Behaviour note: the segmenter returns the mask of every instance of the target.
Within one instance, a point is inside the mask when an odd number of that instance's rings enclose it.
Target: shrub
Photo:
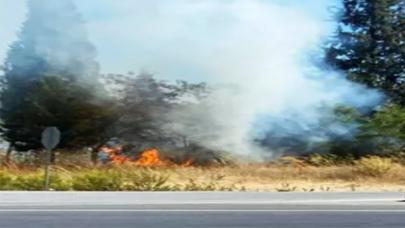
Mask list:
[[[156,174],[149,170],[140,170],[139,172],[131,171],[127,171],[120,169],[115,170],[105,170],[87,171],[86,173],[74,175],[72,179],[72,186],[74,190],[83,191],[170,191],[179,190],[176,186],[172,186],[167,184],[169,176]]]
[[[384,158],[376,156],[370,156],[368,157],[364,157],[359,160],[355,162],[355,167],[358,172],[364,175],[376,177],[382,176],[383,175],[390,171],[396,163],[394,163],[392,159],[388,158]]]
[[[186,191],[238,191],[239,189],[235,186],[234,185],[228,186],[223,186],[213,182],[206,182],[198,183],[191,179],[188,181],[190,182],[185,185],[181,187],[181,190]]]
[[[11,175],[3,172],[0,172],[0,190],[10,190],[10,186],[12,182],[13,178]]]
[[[106,171],[95,170],[93,171],[89,171],[82,174],[74,175],[72,179],[72,189],[79,191],[117,191],[121,190],[121,184],[123,180],[122,175],[118,172],[110,170]]]
[[[328,153],[324,153],[326,154],[312,154],[307,158],[307,162],[311,165],[316,166],[324,166],[331,167],[329,166],[348,165],[353,165],[353,163],[355,159],[353,155],[351,154],[347,154],[344,156],[340,156],[336,154]]]
[[[64,179],[58,175],[54,175],[56,174],[52,175],[51,174],[50,181],[50,188],[51,190],[60,191],[67,191],[72,189],[72,183],[68,180]]]
[[[10,186],[10,190],[36,191],[43,190],[44,188],[44,176],[41,174],[32,174],[30,175],[22,176],[17,176],[12,182]],[[52,190],[61,191],[70,190],[70,183],[69,183],[61,178],[56,174],[50,176],[50,189]]]
[[[405,107],[399,106],[401,105],[388,104],[369,118],[365,118],[364,124],[360,127],[360,131],[357,137],[358,141],[362,143],[363,147],[375,154],[395,154],[405,152]]]
[[[189,179],[189,182],[185,185],[180,188],[184,191],[244,191],[245,189],[244,187],[240,188],[238,188],[234,185],[224,185],[220,182],[225,178],[225,176],[219,175],[212,175],[209,182],[203,182],[199,183],[192,179]]]
[[[169,176],[156,174],[151,171],[147,170],[145,170],[138,173],[129,173],[125,179],[123,187],[124,190],[137,191],[172,191],[179,190],[176,186],[172,186],[167,184],[167,182],[169,178]]]
[[[308,163],[315,166],[332,166],[337,164],[337,157],[339,156],[332,154],[311,154],[308,159]]]

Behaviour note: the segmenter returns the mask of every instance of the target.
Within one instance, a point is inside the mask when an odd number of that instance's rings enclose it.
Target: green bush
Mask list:
[[[366,119],[365,123],[361,126],[361,130],[358,136],[358,140],[362,142],[366,145],[369,151],[380,154],[397,154],[405,151],[405,108],[398,105],[389,104],[384,107],[376,113],[370,118]]]
[[[0,172],[0,190],[10,190],[10,186],[13,180],[13,177],[9,174],[2,172]]]
[[[62,178],[58,175],[53,174],[55,175],[51,175],[50,180],[50,188],[51,190],[60,191],[67,191],[72,189],[72,183],[68,180]]]
[[[12,182],[10,186],[10,190],[34,191],[36,191],[44,190],[44,178],[43,174],[32,174],[30,175],[24,175],[26,176],[21,175],[16,177]],[[51,190],[62,191],[70,190],[70,186],[71,184],[65,180],[64,180],[56,174],[55,174],[51,176],[50,177],[50,188]]]
[[[167,184],[169,177],[170,176],[166,176],[155,174],[151,171],[149,171],[145,170],[140,172],[127,174],[127,175],[124,182],[123,187],[124,190],[135,191],[172,191],[179,190],[176,186],[172,186]]]
[[[121,190],[121,185],[123,181],[123,176],[118,172],[110,170],[101,171],[97,170],[86,172],[82,174],[74,175],[72,178],[72,186],[73,190],[82,191],[117,191]]]

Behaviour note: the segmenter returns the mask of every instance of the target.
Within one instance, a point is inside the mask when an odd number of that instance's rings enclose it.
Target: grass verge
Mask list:
[[[264,164],[243,164],[228,166],[200,167],[174,167],[144,168],[133,166],[113,166],[87,167],[57,166],[53,167],[51,179],[51,188],[56,191],[68,190],[85,191],[269,191],[288,192],[297,191],[301,192],[324,191],[405,191],[405,166],[401,159],[373,156],[366,157],[356,160],[352,159],[338,160],[334,157],[323,157],[317,154],[316,156],[304,159],[285,157],[278,160]],[[41,168],[13,166],[0,170],[0,190],[43,190],[43,172]]]

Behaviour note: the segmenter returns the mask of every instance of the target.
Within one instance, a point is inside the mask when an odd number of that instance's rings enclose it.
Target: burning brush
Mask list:
[[[138,166],[143,167],[153,167],[176,166],[190,166],[194,163],[192,159],[187,160],[181,163],[177,163],[170,159],[163,159],[158,149],[149,149],[142,152],[133,158],[125,154],[122,146],[115,146],[111,147],[105,146],[100,149],[99,154],[101,159],[105,162],[109,162],[116,165],[121,165],[126,164]]]

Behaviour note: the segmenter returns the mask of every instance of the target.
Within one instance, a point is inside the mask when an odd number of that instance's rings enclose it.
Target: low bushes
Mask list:
[[[79,191],[117,191],[121,190],[122,179],[122,175],[114,171],[107,171],[93,170],[95,171],[90,171],[78,174],[73,176],[71,181],[72,189]]]
[[[158,174],[156,174],[150,171],[143,171],[135,173],[131,173],[125,177],[124,181],[123,190],[134,191],[172,191],[181,190],[178,186],[174,185],[170,185],[168,184],[169,176]]]
[[[9,174],[4,172],[0,172],[0,190],[9,190],[10,188],[10,186],[13,180],[13,176]]]
[[[390,171],[396,166],[398,166],[398,164],[393,162],[394,161],[390,158],[384,158],[376,156],[371,156],[367,157],[364,157],[357,161],[355,161],[355,168],[359,173],[364,175],[366,176],[379,177],[385,175]]]
[[[222,175],[213,175],[208,179],[210,180],[206,181],[198,182],[193,179],[189,179],[187,183],[181,186],[180,187],[181,190],[186,191],[245,191],[244,187],[238,188],[237,186],[233,185],[227,185],[221,182],[226,177]]]
[[[72,179],[72,189],[80,191],[162,191],[179,190],[176,186],[172,186],[167,183],[169,177],[164,175],[156,174],[149,170],[143,170],[136,172],[130,172],[119,169],[117,170],[96,170],[83,173],[84,174],[74,175]]]
[[[12,179],[12,180],[9,186],[10,186],[10,190],[17,190],[36,191],[43,190],[44,188],[44,176],[41,174],[32,174],[30,175],[18,176],[14,179]],[[57,191],[64,191],[72,189],[69,182],[64,180],[58,175],[53,175],[51,176],[50,177],[50,189]]]
[[[368,185],[377,190],[383,185],[392,186],[391,190],[404,189],[401,184],[405,183],[405,168],[402,157],[387,157],[371,156],[360,158],[356,160],[348,158],[342,159],[331,156],[319,155],[302,159],[290,157],[284,159],[279,162],[275,161],[267,164],[242,164],[231,166],[199,167],[174,167],[144,168],[132,166],[103,166],[90,168],[86,167],[66,167],[54,166],[51,175],[50,189],[57,191],[67,190],[84,191],[246,191],[305,191],[313,189],[317,191],[332,191],[337,189],[341,190],[353,185],[359,186]],[[44,182],[42,169],[14,167],[0,169],[0,190],[15,190],[34,191],[43,189]]]
[[[204,183],[198,184],[192,181],[185,185],[168,184],[169,176],[157,173],[147,169],[143,170],[137,170],[136,172],[124,171],[120,169],[114,170],[115,169],[103,170],[90,170],[73,172],[63,178],[58,173],[54,173],[50,179],[50,189],[56,191],[65,191],[69,190],[84,191],[169,191],[192,190],[204,191],[213,190],[221,190],[221,186],[217,186],[212,183]],[[42,173],[25,174],[13,174],[3,171],[0,174],[0,190],[12,190],[35,191],[43,190],[44,186],[44,177]]]
[[[13,175],[9,173],[2,171],[0,174],[0,190],[11,190],[34,191],[39,191],[44,189],[44,178],[43,174],[38,173],[28,174],[23,174]],[[70,190],[71,186],[69,182],[63,179],[58,175],[52,175],[50,178],[50,189],[60,191]]]
[[[213,177],[207,182],[198,182],[191,179],[182,184],[170,183],[169,176],[161,172],[150,169],[132,169],[126,170],[119,167],[114,169],[77,170],[79,171],[70,172],[54,170],[50,179],[50,189],[56,191],[67,191],[71,190],[80,191],[230,191],[243,190],[232,185],[228,186],[221,183],[222,177]],[[38,191],[43,190],[44,186],[44,175],[40,172],[35,172],[31,173],[27,172],[13,174],[7,171],[0,171],[0,190],[7,190]]]

